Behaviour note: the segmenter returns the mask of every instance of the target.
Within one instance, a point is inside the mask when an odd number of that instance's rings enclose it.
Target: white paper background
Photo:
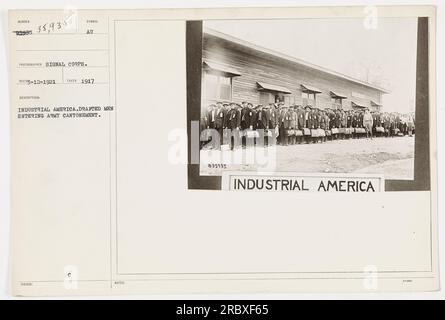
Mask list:
[[[0,152],[2,156],[0,162],[0,282],[0,299],[10,298],[9,283],[9,264],[8,260],[9,252],[9,111],[7,66],[6,57],[7,51],[5,42],[7,38],[7,9],[20,8],[60,8],[64,6],[73,6],[73,2],[50,0],[35,2],[29,1],[5,0],[0,3],[1,14],[0,53],[0,139],[1,147]],[[107,1],[106,6],[98,1],[76,1],[75,5],[79,8],[125,8],[138,8],[161,7],[210,7],[235,6],[231,1],[214,1],[210,2],[202,1],[187,1],[187,3],[179,1],[141,1],[129,0],[124,3],[120,1]],[[438,293],[394,294],[386,294],[358,295],[354,294],[342,295],[300,295],[296,294],[288,295],[219,295],[218,298],[346,298],[445,298],[443,291]],[[336,1],[336,5],[403,4],[438,4],[437,31],[437,57],[444,57],[444,52],[443,18],[445,9],[444,5],[440,5],[440,1]],[[236,1],[236,6],[268,6],[313,5],[333,4],[333,1],[256,1],[255,5],[248,1]],[[443,119],[444,100],[443,91],[439,90],[437,100],[438,115],[437,119]],[[438,123],[439,158],[438,162],[441,164],[443,144],[443,126]],[[440,232],[444,230],[444,226],[441,211],[443,201],[439,197],[439,218],[440,228],[439,233],[442,244],[445,237]],[[192,296],[166,296],[170,298],[215,298],[215,296],[199,295]],[[443,87],[443,73],[437,72],[437,88]],[[443,70],[443,60],[438,59],[437,64],[437,70]],[[141,296],[141,298],[160,298],[163,296]],[[439,194],[442,189],[443,183],[439,183]],[[439,178],[442,171],[439,166]],[[442,276],[444,270],[442,262]],[[442,279],[442,288],[444,283]]]

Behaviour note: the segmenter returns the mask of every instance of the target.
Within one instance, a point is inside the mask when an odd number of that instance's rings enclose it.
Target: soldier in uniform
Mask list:
[[[312,143],[314,142],[313,136],[312,138],[312,130],[316,127],[314,126],[315,106],[314,108],[311,106],[307,106],[310,108],[310,112],[308,114],[308,118],[307,125],[309,129],[311,134],[307,137],[309,141],[307,142]]]
[[[377,135],[376,129],[377,125],[377,112],[373,111],[372,113],[371,111],[371,115],[373,120],[373,124],[372,131],[375,136]]]
[[[355,130],[356,129],[360,126],[358,124],[359,120],[358,113],[355,109],[352,114],[352,128],[353,126],[352,138],[358,138],[358,135]]]
[[[278,129],[279,133],[278,137],[278,141],[280,145],[284,145],[284,138],[285,134],[284,123],[284,119],[286,115],[286,111],[283,105],[278,104]]]
[[[325,111],[321,110],[320,112],[319,119],[319,125],[320,129],[321,129],[325,132],[326,128],[327,130],[326,116]],[[321,141],[324,142],[326,141],[326,136],[325,136],[321,138]]]
[[[288,107],[283,104],[282,105],[282,109],[284,110],[282,114],[283,118],[282,119],[283,133],[282,145],[287,146],[289,142],[289,137],[288,130],[291,130],[292,114]]]
[[[238,115],[238,120],[239,118],[238,125],[237,133],[238,135],[238,146],[242,145],[241,139],[242,141],[243,134],[241,126],[242,114],[243,108],[241,104],[237,103],[236,104],[236,108]]]
[[[269,117],[269,130],[272,130],[273,132],[273,137],[277,137],[278,126],[279,120],[279,116],[278,111],[275,105],[276,104],[270,104],[268,119]],[[273,141],[272,144],[277,143],[277,141]]]
[[[222,138],[223,144],[227,144],[228,139],[227,139],[226,135],[228,134],[227,127],[226,128],[227,121],[226,117],[228,112],[229,112],[231,108],[230,106],[230,102],[224,101],[223,104],[224,115],[223,122],[223,136]]]
[[[334,127],[335,129],[335,112],[331,109],[329,109],[329,113],[328,115],[330,119],[330,127],[328,127],[332,130]]]
[[[235,103],[231,103],[229,108],[226,114],[225,120],[225,124],[224,126],[226,130],[225,138],[226,138],[225,144],[229,144],[231,150],[240,145],[240,138],[239,131],[241,120],[240,113]]]
[[[363,119],[364,115],[363,111],[359,111],[358,119],[358,123],[360,128],[364,128],[364,126]]]
[[[278,103],[277,106],[278,124],[279,136],[277,142],[278,144],[283,145],[284,137],[284,131],[283,133],[284,127],[283,123],[285,115],[285,110],[282,105]]]
[[[395,116],[395,126],[400,132],[401,130],[401,119],[399,113],[396,113]]]
[[[317,132],[315,137],[312,139],[314,143],[318,143],[320,140],[319,136],[318,138],[318,134],[317,130],[320,129],[320,115],[319,110],[316,106],[313,110],[313,119],[312,117],[313,125],[312,123],[313,127],[314,133]]]
[[[261,105],[256,105],[258,106],[253,106],[252,110],[253,112],[253,116],[252,121],[253,129],[256,130],[258,129],[257,125],[258,119],[258,113],[261,112]]]
[[[262,108],[261,118],[262,126],[264,129],[264,140],[265,146],[267,146],[271,144],[270,139],[271,136],[269,131],[270,117],[270,105],[267,105]]]
[[[294,131],[297,125],[297,114],[295,108],[294,110],[294,106],[290,106],[288,109],[288,111],[290,115],[290,127],[288,130]],[[294,145],[296,141],[296,139],[295,134],[290,134],[288,138],[289,142],[290,145]]]
[[[217,131],[219,135],[220,139],[220,146],[223,142],[223,132],[225,121],[226,110],[223,105],[222,102],[217,102],[216,107],[214,111],[214,113],[212,113],[211,121],[212,125]]]
[[[258,130],[262,130],[258,128],[258,117],[261,117],[261,111],[262,105],[258,105],[254,106],[252,104],[252,113],[251,122],[251,126],[254,131],[258,132]],[[255,146],[257,143],[257,139],[255,139],[254,142]]]
[[[377,110],[375,119],[376,123],[375,128],[382,127],[383,127],[383,123],[382,114],[378,111]],[[377,135],[379,136],[383,135],[381,134],[381,133]]]
[[[312,120],[311,107],[310,105],[306,105],[304,109],[304,138],[306,143],[310,143],[311,139],[310,132],[310,130],[312,126]]]
[[[254,116],[253,111],[253,107],[251,103],[245,103],[245,107],[242,108],[241,113],[241,130],[243,130],[242,137],[242,145],[245,147],[247,143],[247,136],[249,131],[253,129],[253,126],[252,119]]]
[[[347,128],[351,128],[352,126],[352,115],[350,110],[349,109],[346,113],[346,126]]]
[[[349,109],[346,113],[346,127],[349,132],[349,134],[347,134],[347,137],[348,139],[351,138],[352,132],[352,115],[350,110]]]
[[[372,131],[373,127],[373,117],[369,110],[367,108],[363,116],[363,125],[366,131],[366,138],[369,138],[369,136],[372,141],[373,137]]]
[[[383,116],[383,125],[386,137],[389,137],[391,134],[391,124],[390,115],[388,113],[384,113]]]
[[[312,111],[312,129],[318,129],[319,127],[319,109],[316,107],[314,107]]]
[[[325,120],[326,124],[326,131],[329,130],[329,136],[327,132],[326,134],[327,134],[325,141],[331,136],[330,129],[331,124],[330,123],[330,119],[329,115],[330,113],[330,109],[329,111],[328,107],[324,113]]]
[[[390,137],[393,137],[395,133],[395,115],[394,113],[390,113],[389,115],[390,129]]]
[[[201,117],[204,121],[202,125],[205,129],[214,129],[215,117],[216,104],[211,104],[210,105],[209,104],[204,112],[204,118]]]
[[[255,128],[256,130],[260,130],[264,129],[262,121],[262,110],[263,106],[262,104],[258,104],[255,108],[256,113],[255,122]]]
[[[245,101],[244,100],[241,104],[242,108],[241,109],[241,130],[245,130],[248,129],[249,125],[248,126],[248,121],[246,121],[246,114],[250,112],[248,105],[249,104]]]
[[[345,139],[346,136],[345,133],[344,133],[347,126],[347,116],[344,110],[340,110],[340,129],[341,127],[343,131],[344,129],[343,133],[340,134],[340,138],[342,139]]]
[[[404,115],[400,115],[400,129],[401,127],[400,131],[402,131],[403,135],[406,135],[408,132],[406,122],[406,115],[402,114]]]
[[[266,114],[267,112],[264,108],[262,104],[258,104],[256,108],[256,129],[259,134],[263,137],[264,144],[266,144],[265,130],[268,125],[268,122]]]
[[[200,123],[200,148],[202,149],[203,146],[207,143],[210,138],[210,136],[206,134],[203,134],[203,132],[208,132],[204,130],[210,129],[210,120],[209,115],[210,117],[215,106],[214,104],[210,104],[206,109],[201,112]]]
[[[409,113],[407,116],[407,129],[409,137],[412,137],[412,135],[414,127],[414,118],[412,113]]]
[[[341,115],[339,110],[337,108],[336,110],[332,112],[334,113],[333,120],[333,129],[339,129],[341,125]],[[339,139],[339,134],[337,133],[332,133],[332,139]]]
[[[246,114],[246,123],[249,125],[248,130],[256,130],[256,111],[252,103],[248,103],[249,112],[247,113]]]
[[[256,130],[257,114],[257,110],[252,103],[248,103],[249,108],[250,110],[249,114],[250,118],[249,125],[249,129],[254,130]]]
[[[297,118],[298,116],[297,124],[298,130],[302,131],[302,133],[305,126],[305,113],[301,105],[298,105],[297,108]],[[303,141],[304,143],[304,134],[298,137],[297,138],[299,144],[301,144]]]

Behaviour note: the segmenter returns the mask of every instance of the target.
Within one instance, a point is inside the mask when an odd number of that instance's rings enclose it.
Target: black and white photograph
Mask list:
[[[344,298],[359,299],[444,297],[439,245],[443,237],[440,216],[440,162],[441,121],[444,103],[441,76],[443,51],[442,16],[433,4],[399,5],[364,3],[272,3],[188,5],[116,9],[110,4],[94,9],[53,4],[49,9],[12,6],[12,0],[4,0],[0,7],[11,1],[0,34],[1,66],[3,97],[4,143],[5,191],[1,200],[5,231],[0,233],[0,299],[80,298],[125,299],[131,295],[147,299],[177,299],[162,310],[168,317],[282,317],[268,299]],[[205,302],[216,298],[234,300],[211,305]]]
[[[379,18],[374,21],[361,18],[337,18],[262,20],[210,20],[202,22],[202,56],[200,142],[200,176],[220,176],[225,171],[269,171],[276,172],[380,174],[386,179],[413,180],[416,132],[416,89],[417,17]]]

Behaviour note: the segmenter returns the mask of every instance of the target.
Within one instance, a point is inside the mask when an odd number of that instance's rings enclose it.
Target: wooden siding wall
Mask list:
[[[298,104],[302,104],[301,84],[307,84],[319,89],[323,92],[317,95],[317,106],[321,108],[332,107],[330,91],[338,92],[347,95],[348,99],[343,99],[343,109],[351,109],[351,99],[358,103],[373,109],[370,100],[380,103],[381,99],[380,91],[333,75],[260,52],[245,48],[231,42],[204,33],[203,50],[203,60],[220,64],[236,69],[242,75],[233,78],[232,100],[236,102],[248,101],[254,104],[260,103],[260,95],[257,89],[257,81],[264,82],[285,87],[291,91],[291,100]],[[352,97],[352,91],[365,95],[366,99]]]

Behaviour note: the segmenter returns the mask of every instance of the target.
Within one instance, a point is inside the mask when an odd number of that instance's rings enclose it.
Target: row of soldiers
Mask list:
[[[237,135],[244,145],[249,131],[265,131],[265,144],[274,143],[269,139],[277,139],[276,144],[286,145],[306,142],[310,143],[323,142],[327,140],[355,138],[378,136],[396,136],[402,133],[412,135],[414,128],[414,119],[412,115],[402,115],[398,113],[389,113],[371,112],[364,110],[320,109],[316,107],[295,105],[287,106],[282,102],[265,105],[260,104],[254,107],[252,103],[244,102],[240,104],[232,102],[219,102],[208,106],[201,115],[201,131],[208,129],[215,129],[219,134],[221,144],[229,143],[233,149]],[[227,132],[230,132],[230,137],[226,140]],[[209,137],[203,139],[203,146]]]

